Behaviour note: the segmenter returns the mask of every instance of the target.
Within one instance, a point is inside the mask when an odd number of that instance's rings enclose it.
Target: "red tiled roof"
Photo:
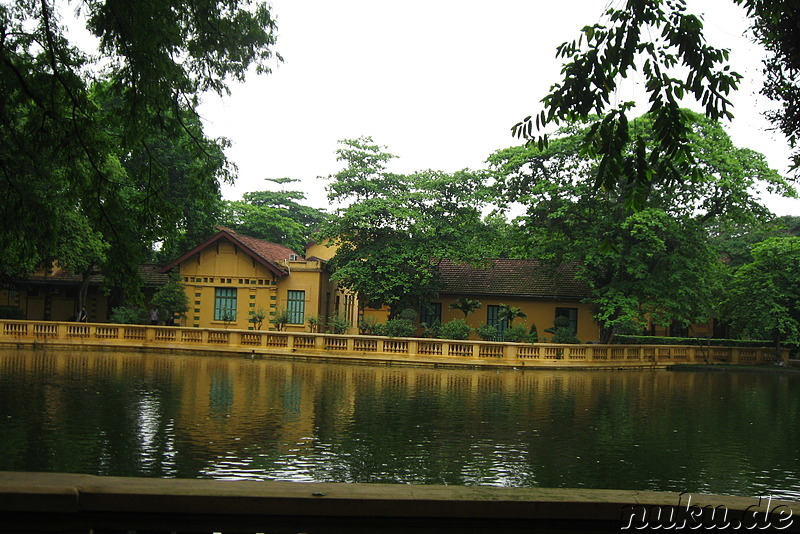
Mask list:
[[[297,256],[297,260],[303,257],[285,246],[244,235],[219,225],[217,228],[239,243],[245,248],[255,253],[267,261],[282,262],[285,260],[289,260],[291,256]]]
[[[238,245],[248,254],[275,274],[281,276],[289,274],[284,262],[294,256],[298,259],[304,259],[287,247],[241,234],[227,228],[218,226],[219,233],[192,249],[162,268],[162,272],[168,271],[220,239],[227,239]]]
[[[576,279],[577,266],[573,264],[565,264],[555,269],[549,268],[537,260],[501,259],[487,260],[488,265],[476,267],[468,264],[459,264],[445,259],[439,264],[440,274],[443,288],[439,293],[470,295],[566,299],[581,299],[591,296],[587,283]]]

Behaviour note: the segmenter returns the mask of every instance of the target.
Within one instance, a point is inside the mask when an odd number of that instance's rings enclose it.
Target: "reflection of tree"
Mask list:
[[[201,476],[302,477],[306,480],[646,489],[739,494],[749,496],[787,484],[798,476],[788,459],[800,457],[796,436],[800,431],[800,376],[753,373],[490,371],[351,366],[300,362],[129,354],[25,354],[0,354],[0,469],[86,472],[119,475],[197,477]]]

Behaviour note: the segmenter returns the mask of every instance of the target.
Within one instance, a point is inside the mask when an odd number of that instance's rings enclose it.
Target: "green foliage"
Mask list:
[[[463,313],[465,318],[472,313],[477,309],[481,308],[482,305],[480,301],[474,299],[470,299],[466,297],[460,297],[454,302],[449,305],[449,309],[454,310],[458,310]]]
[[[767,51],[763,59],[765,80],[761,93],[778,104],[764,113],[786,137],[794,151],[791,157],[791,164],[794,171],[800,170],[800,147],[797,142],[800,131],[800,107],[796,104],[800,93],[800,80],[797,75],[797,67],[800,63],[800,49],[797,45],[800,40],[800,11],[796,2],[791,1],[777,1],[767,2],[756,0],[733,0],[738,4],[744,6],[752,20],[751,30],[756,39]]]
[[[640,209],[654,185],[667,185],[684,181],[690,176],[700,176],[693,171],[695,161],[691,137],[693,119],[681,107],[682,98],[692,97],[703,105],[706,116],[713,120],[731,117],[727,95],[736,88],[741,76],[727,68],[728,51],[705,44],[700,18],[685,12],[685,3],[644,0],[627,0],[624,4],[606,11],[607,25],[594,24],[583,28],[579,39],[559,45],[557,55],[566,61],[562,70],[563,80],[553,85],[549,94],[543,100],[545,110],[516,124],[511,130],[514,135],[528,140],[529,146],[546,147],[548,140],[546,135],[534,136],[534,125],[538,131],[550,125],[562,125],[577,119],[590,120],[589,127],[579,141],[579,152],[598,161],[592,169],[591,182],[595,189],[619,193],[626,208]],[[654,124],[652,135],[646,138],[629,121],[627,114],[634,106],[634,102],[613,100],[608,97],[617,92],[620,83],[634,73],[644,79],[643,86],[650,104],[649,112]]]
[[[358,325],[359,333],[365,335],[376,335],[376,328],[378,328],[378,323],[377,319],[373,316],[364,316],[359,320]]]
[[[562,316],[557,316],[554,320],[554,326],[543,331],[553,334],[553,336],[550,340],[551,343],[564,344],[579,344],[580,341],[572,330],[569,325],[570,323],[569,318]]]
[[[280,307],[275,310],[271,315],[269,322],[274,326],[277,331],[283,331],[287,324],[288,324],[291,317],[289,311],[284,307]]]
[[[499,304],[498,319],[502,321],[507,321],[509,328],[513,326],[513,321],[517,318],[527,319],[527,315],[524,313],[520,307],[513,306],[504,304]]]
[[[533,327],[532,331],[521,325],[511,326],[507,328],[504,334],[504,341],[520,343],[534,343],[538,341],[538,335],[535,331],[535,327]]]
[[[255,309],[250,311],[250,315],[249,322],[253,323],[253,328],[256,330],[260,330],[262,326],[264,321],[267,317],[268,313],[263,307],[260,306]]]
[[[720,257],[724,258],[728,266],[735,269],[753,260],[751,253],[753,246],[771,237],[795,236],[800,238],[800,216],[782,216],[765,221],[759,220],[749,224],[720,225],[720,227],[712,229],[712,242]]]
[[[391,318],[405,307],[417,308],[435,296],[439,285],[437,264],[443,259],[460,260],[478,260],[482,250],[474,244],[483,237],[480,192],[483,178],[477,173],[462,171],[452,174],[428,170],[406,175],[389,172],[386,165],[395,157],[366,136],[355,140],[343,140],[337,152],[338,158],[346,167],[331,177],[328,188],[329,200],[347,205],[338,209],[322,229],[321,236],[339,247],[331,263],[334,268],[334,278],[343,286],[357,293],[362,301],[389,306]]]
[[[183,317],[189,308],[189,300],[183,285],[180,281],[173,277],[171,280],[157,290],[154,294],[151,300],[152,305],[159,310],[168,325],[172,324],[174,316]]]
[[[724,305],[724,317],[729,320],[733,331],[743,337],[779,340],[800,341],[800,237],[773,237],[754,246],[752,252],[753,261],[738,268],[733,275]]]
[[[293,250],[302,252],[316,230],[325,220],[324,211],[304,205],[305,195],[298,191],[260,191],[245,194],[242,201],[224,201],[220,222],[224,226],[250,236],[283,245]],[[292,179],[271,179],[270,181],[281,185],[297,181]]]
[[[499,331],[497,327],[493,325],[489,325],[481,323],[475,329],[476,334],[484,341],[499,341],[500,335]]]
[[[313,333],[318,333],[322,324],[324,323],[324,317],[320,315],[311,316],[306,319],[309,327],[309,331]]]
[[[467,323],[465,319],[459,318],[440,324],[435,330],[435,337],[445,339],[460,340],[464,340],[468,339],[472,329]]]
[[[129,307],[121,306],[113,309],[109,319],[111,323],[126,324],[148,324],[150,320],[146,309],[139,307]]]
[[[328,318],[328,332],[335,334],[345,334],[351,328],[352,324],[349,320],[338,315],[334,315]]]
[[[150,258],[154,243],[161,243],[165,251],[182,248],[175,241],[211,230],[219,196],[219,180],[231,179],[232,170],[224,158],[225,141],[206,138],[195,110],[201,93],[209,91],[225,94],[230,79],[240,81],[249,70],[267,71],[276,29],[267,6],[246,1],[190,0],[183,2],[119,2],[108,0],[90,0],[78,6],[89,30],[100,42],[100,54],[82,49],[69,41],[58,9],[71,9],[66,2],[8,2],[0,6],[1,41],[0,54],[0,176],[0,195],[5,200],[0,205],[0,277],[25,275],[39,264],[57,259],[80,273],[95,265],[103,269],[107,283],[133,301],[141,301],[136,265]]]
[[[516,147],[496,152],[489,159],[496,181],[498,199],[527,205],[527,213],[513,222],[518,228],[518,249],[555,267],[568,262],[578,267],[578,276],[587,282],[596,311],[595,319],[602,327],[601,341],[607,342],[616,330],[629,331],[632,324],[700,323],[719,312],[726,272],[708,235],[719,229],[764,220],[770,216],[752,192],[762,186],[790,196],[794,191],[788,182],[765,164],[763,155],[734,146],[720,125],[697,114],[686,112],[690,119],[694,169],[681,180],[667,184],[654,182],[649,188],[647,203],[637,211],[628,210],[625,190],[598,191],[595,182],[595,162],[582,154],[581,143],[588,130],[579,122],[561,130],[542,151],[536,146]],[[641,139],[650,140],[658,120],[647,116],[632,122]],[[637,148],[633,143],[625,149],[634,152]]]
[[[412,320],[401,318],[395,318],[397,319],[392,319],[383,324],[376,324],[373,328],[375,335],[390,337],[412,337],[415,330]]]

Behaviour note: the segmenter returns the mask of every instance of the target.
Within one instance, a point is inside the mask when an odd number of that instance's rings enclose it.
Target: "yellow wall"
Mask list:
[[[527,315],[527,319],[517,319],[513,322],[515,326],[523,325],[529,329],[535,324],[538,332],[539,340],[549,339],[552,335],[543,331],[553,326],[556,308],[576,308],[578,312],[578,329],[577,336],[582,342],[591,341],[599,341],[600,333],[598,325],[593,320],[594,311],[591,305],[578,302],[570,302],[550,300],[515,299],[490,297],[472,297],[468,297],[480,301],[482,306],[467,317],[468,324],[474,328],[482,324],[487,324],[487,309],[489,305],[496,305],[503,304],[519,307]],[[465,318],[460,310],[452,310],[448,307],[460,296],[456,295],[441,295],[441,298],[432,300],[442,304],[442,316],[441,320],[443,323],[458,318]]]
[[[77,313],[78,286],[33,284],[19,283],[14,288],[8,287],[0,289],[0,305],[18,307],[25,313],[25,317],[30,320],[75,321]],[[90,286],[87,292],[86,306],[90,322],[106,321],[110,312],[107,305],[108,299],[98,287]]]
[[[261,330],[270,330],[275,328],[269,321],[269,314],[288,305],[288,291],[304,291],[305,295],[303,324],[289,324],[285,331],[308,331],[308,317],[321,316],[326,318],[334,313],[335,286],[331,284],[323,262],[317,261],[288,261],[282,264],[288,271],[288,275],[278,276],[230,241],[222,239],[211,244],[199,253],[180,264],[180,276],[190,301],[189,313],[180,322],[182,326],[252,329],[251,312],[262,308],[268,315],[261,326]],[[214,315],[217,288],[231,288],[236,290],[236,309],[235,320],[228,322],[215,320]]]

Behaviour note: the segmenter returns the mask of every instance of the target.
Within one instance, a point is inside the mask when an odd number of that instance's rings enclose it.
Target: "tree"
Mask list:
[[[135,291],[136,263],[148,255],[151,242],[162,241],[193,227],[192,216],[199,204],[205,206],[218,192],[219,169],[226,167],[220,141],[206,139],[195,110],[202,91],[225,93],[231,80],[242,80],[248,70],[267,71],[276,29],[268,7],[245,0],[200,0],[153,2],[120,2],[113,0],[86,0],[79,8],[89,31],[99,39],[100,53],[79,49],[65,34],[59,10],[67,4],[44,0],[37,2],[7,2],[0,6],[0,129],[0,219],[4,229],[0,237],[0,277],[25,276],[39,263],[63,256],[74,237],[94,236],[103,246],[93,247],[79,263],[99,262],[113,285],[128,285],[128,294]]]
[[[702,106],[705,116],[712,120],[732,117],[728,95],[736,89],[741,76],[728,68],[728,51],[706,45],[701,18],[686,12],[685,0],[627,0],[624,5],[606,10],[607,25],[597,24],[584,27],[579,39],[559,45],[557,55],[565,59],[562,81],[553,85],[551,91],[542,101],[544,109],[511,128],[514,134],[543,149],[549,137],[541,132],[549,125],[562,125],[570,121],[595,117],[581,140],[581,151],[600,159],[594,173],[594,187],[622,192],[627,207],[635,209],[641,208],[654,183],[669,184],[688,179],[685,169],[693,164],[693,153],[690,140],[693,118],[681,109],[683,97],[691,97]],[[781,110],[766,113],[796,148],[800,125],[800,108],[796,105],[800,92],[797,75],[800,53],[796,44],[800,38],[798,7],[796,0],[765,2],[758,0],[733,0],[745,8],[753,20],[754,35],[770,52],[765,59],[767,79],[762,93],[782,104]],[[627,114],[636,104],[632,100],[612,105],[611,95],[617,93],[620,82],[634,72],[642,77],[654,126],[652,139],[645,142],[630,125]],[[800,156],[796,152],[793,158],[795,170],[800,164]]]
[[[224,203],[221,219],[221,224],[244,234],[264,240],[281,244],[293,250],[302,252],[314,233],[326,219],[325,213],[321,210],[304,205],[305,195],[298,191],[258,191],[244,194],[242,201],[229,201]],[[293,179],[268,179],[276,184],[285,184],[297,181]]]
[[[458,261],[477,260],[481,254],[479,247],[473,246],[482,230],[479,194],[481,179],[477,173],[462,171],[452,174],[429,170],[406,175],[389,172],[385,167],[394,156],[367,136],[358,139],[341,141],[342,148],[337,151],[338,159],[346,164],[343,170],[329,177],[329,200],[343,204],[323,227],[320,235],[339,248],[331,263],[334,269],[333,279],[357,294],[361,302],[389,306],[392,318],[403,308],[410,307],[418,310],[436,294],[439,286],[437,265],[444,258]]]
[[[480,301],[474,299],[470,299],[466,297],[460,297],[454,302],[449,305],[450,310],[458,310],[463,313],[465,318],[472,313],[477,309],[481,308],[482,305]]]
[[[509,328],[513,328],[513,321],[518,318],[526,319],[527,315],[524,313],[520,307],[513,306],[504,304],[499,304],[499,310],[497,316],[499,320],[503,321],[507,321]]]
[[[752,250],[755,245],[771,237],[800,236],[800,216],[782,216],[768,221],[756,221],[752,224],[720,225],[712,229],[712,242],[720,257],[724,258],[728,267],[735,269],[752,260]]]
[[[753,261],[742,266],[735,271],[723,308],[734,332],[743,337],[759,339],[771,339],[777,342],[786,340],[800,341],[800,237],[772,237],[754,246],[752,252]]]
[[[744,6],[752,21],[751,29],[755,38],[765,49],[767,53],[763,59],[765,79],[762,93],[779,105],[779,109],[766,111],[765,116],[785,135],[794,151],[791,157],[794,171],[800,170],[800,108],[797,104],[800,99],[800,49],[797,44],[800,40],[800,4],[795,0],[781,0],[768,2],[757,0],[733,0],[738,4]]]
[[[173,278],[155,292],[151,300],[151,305],[157,309],[164,318],[167,325],[171,325],[175,316],[183,317],[189,308],[189,299],[182,283],[177,278]]]
[[[499,197],[526,205],[528,213],[518,220],[520,248],[554,266],[567,262],[577,263],[579,276],[589,284],[597,311],[595,317],[602,329],[601,340],[607,342],[618,329],[643,328],[649,322],[666,326],[675,322],[685,325],[703,321],[718,311],[724,268],[710,242],[709,231],[722,225],[746,224],[771,217],[753,193],[760,184],[784,194],[793,194],[793,189],[781,176],[767,166],[762,155],[734,146],[719,124],[685,110],[692,119],[690,142],[695,166],[682,180],[669,184],[652,182],[646,204],[637,211],[628,210],[628,187],[637,188],[637,183],[606,191],[595,188],[595,160],[584,158],[581,147],[587,131],[584,123],[566,127],[542,150],[532,145],[501,150],[488,158],[497,178]],[[647,115],[631,123],[639,139],[648,142],[657,124]],[[638,151],[638,140],[627,145],[628,152]]]

